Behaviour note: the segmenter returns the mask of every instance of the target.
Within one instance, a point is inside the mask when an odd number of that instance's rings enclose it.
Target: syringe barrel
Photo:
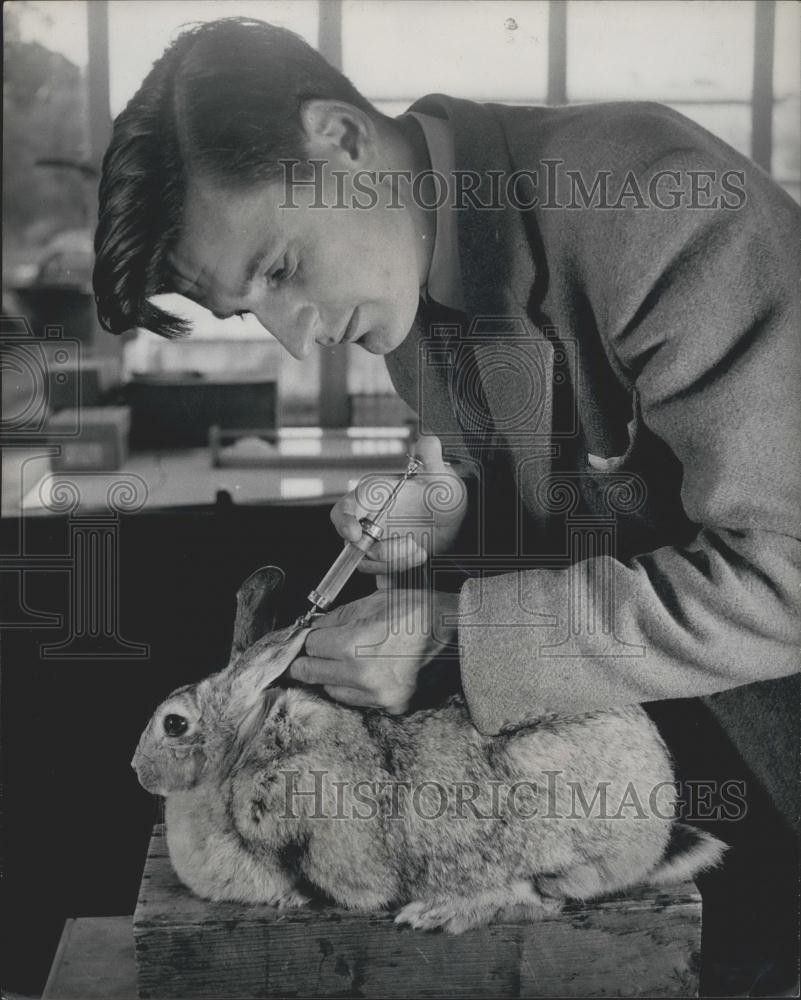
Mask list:
[[[355,571],[361,561],[380,535],[381,531],[365,518],[362,523],[363,533],[358,541],[346,543],[343,549],[315,590],[311,591],[308,598],[310,602],[325,611],[331,605]]]

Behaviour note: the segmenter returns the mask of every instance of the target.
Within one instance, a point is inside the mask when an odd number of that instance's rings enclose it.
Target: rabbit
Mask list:
[[[396,923],[460,933],[512,913],[534,919],[559,912],[565,902],[614,893],[640,883],[661,884],[680,881],[719,863],[726,846],[715,837],[674,820],[674,775],[669,754],[654,724],[639,705],[543,720],[496,736],[484,736],[472,725],[464,699],[456,694],[440,707],[398,717],[345,707],[302,687],[281,688],[272,684],[301,651],[309,629],[289,628],[262,634],[270,625],[266,608],[283,582],[283,571],[271,566],[254,573],[239,589],[231,661],[225,670],[173,692],[156,711],[140,739],[132,764],[144,789],[164,797],[168,848],[174,869],[185,885],[202,898],[300,907],[316,896],[353,910],[397,910]]]

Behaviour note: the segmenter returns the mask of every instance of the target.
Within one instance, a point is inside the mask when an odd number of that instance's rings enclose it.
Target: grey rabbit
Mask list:
[[[668,752],[652,722],[639,705],[541,721],[497,736],[484,736],[472,725],[464,700],[456,695],[438,708],[398,717],[347,708],[300,687],[284,689],[272,685],[302,649],[308,629],[270,631],[269,607],[283,582],[283,571],[269,566],[253,573],[239,590],[231,660],[223,671],[173,692],[157,709],[139,741],[132,763],[144,788],[164,797],[170,859],[180,879],[199,897],[298,907],[316,893],[353,910],[397,909],[396,922],[459,933],[512,911],[533,918],[558,911],[566,899],[590,899],[642,883],[661,884],[683,880],[719,862],[726,847],[720,840],[674,819],[674,776]]]

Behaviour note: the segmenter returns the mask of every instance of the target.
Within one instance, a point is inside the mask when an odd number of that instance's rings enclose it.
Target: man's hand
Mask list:
[[[384,576],[403,572],[424,562],[430,553],[444,553],[450,548],[464,518],[467,506],[467,492],[462,481],[443,460],[441,445],[437,438],[429,435],[419,438],[416,454],[424,463],[423,470],[405,483],[389,512],[383,539],[374,544],[359,566],[361,572]],[[368,504],[372,490],[383,495],[398,481],[386,476],[385,489],[377,476],[364,477],[356,489],[340,499],[331,511],[331,519],[339,535],[346,540],[357,541],[363,532],[358,520],[374,511]]]
[[[289,671],[290,676],[305,683],[322,686],[331,697],[352,706],[381,708],[391,714],[401,714],[406,711],[416,689],[418,672],[448,645],[456,643],[457,629],[455,622],[458,609],[458,595],[426,590],[383,589],[365,598],[338,608],[317,620],[306,640],[305,654],[294,661]]]

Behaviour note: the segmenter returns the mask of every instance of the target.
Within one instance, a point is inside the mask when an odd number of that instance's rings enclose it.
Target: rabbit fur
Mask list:
[[[515,911],[533,918],[558,911],[566,899],[587,899],[643,883],[677,882],[718,863],[726,847],[720,841],[673,818],[674,778],[668,751],[651,720],[638,705],[566,718],[551,718],[496,736],[483,736],[472,724],[464,701],[457,695],[438,708],[398,717],[347,708],[299,687],[283,689],[270,685],[301,651],[308,631],[290,628],[263,634],[270,626],[267,608],[284,579],[281,571],[270,566],[251,575],[239,591],[231,662],[225,670],[173,692],[158,708],[141,737],[132,763],[144,788],[164,797],[169,854],[178,877],[199,897],[297,907],[319,894],[342,906],[359,910],[398,909],[397,922],[458,933]]]

